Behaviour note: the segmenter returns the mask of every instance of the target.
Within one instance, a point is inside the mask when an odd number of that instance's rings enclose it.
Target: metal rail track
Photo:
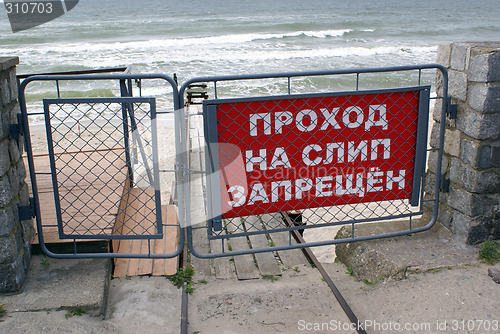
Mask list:
[[[361,325],[357,317],[339,290],[335,285],[333,281],[317,258],[311,250],[307,247],[302,249],[305,255],[312,264],[317,268],[339,303],[345,313],[351,322],[351,323],[355,324],[356,330],[358,334],[368,334]],[[186,291],[186,283],[182,288],[181,312],[180,334],[188,334],[188,294]],[[181,267],[186,267],[188,263],[188,250],[186,244],[181,255],[181,259],[180,263]],[[305,243],[305,241],[297,229],[290,232],[292,232],[297,242],[301,243]],[[289,216],[285,214],[284,216],[286,224],[293,227],[293,223],[290,219]]]
[[[365,334],[367,333],[362,327],[357,317],[339,290],[335,285],[333,281],[319,261],[310,248],[307,247],[302,250],[313,265],[317,268],[324,279],[335,296],[340,305],[351,322],[356,325],[356,331],[360,334]],[[302,236],[299,232],[299,230],[292,230],[293,235],[297,242],[302,243],[306,243]],[[290,218],[286,213],[283,216],[287,225],[291,227],[294,225]]]

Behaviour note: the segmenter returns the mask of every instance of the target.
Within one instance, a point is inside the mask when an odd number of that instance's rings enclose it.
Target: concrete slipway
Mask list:
[[[418,235],[354,244],[344,249],[343,260],[350,261],[350,269],[338,262],[323,265],[369,333],[497,333],[500,319],[500,287],[488,274],[488,269],[500,269],[500,265],[489,266],[477,260],[477,247],[467,247],[455,240],[446,230],[436,229]],[[180,321],[181,291],[163,277],[137,277],[110,279],[110,261],[101,259],[77,260],[56,260],[35,254],[23,293],[0,297],[6,314],[0,323],[0,333],[180,333]],[[266,333],[271,332],[294,333],[354,332],[347,324],[348,320],[316,269],[307,264],[285,269],[278,280],[267,279],[239,280],[235,278],[221,279],[196,275],[195,291],[189,298],[189,333]],[[71,316],[71,309],[85,309],[85,314]],[[374,272],[377,276],[377,283],[369,279]]]

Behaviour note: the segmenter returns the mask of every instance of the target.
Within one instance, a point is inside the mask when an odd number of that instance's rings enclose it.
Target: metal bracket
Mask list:
[[[440,187],[441,192],[445,193],[449,193],[450,189],[450,179],[445,177],[444,173],[442,176],[441,174]]]
[[[22,120],[21,115],[19,112],[17,115],[17,124],[9,124],[9,132],[10,138],[14,140],[18,140],[23,133]]]
[[[458,105],[451,102],[451,98],[448,98],[447,105],[446,113],[449,118],[450,119],[452,120],[457,119],[458,113]]]
[[[222,231],[222,219],[219,215],[219,217],[214,218],[210,220],[210,223],[213,231]]]
[[[34,198],[29,198],[29,205],[23,206],[18,205],[18,209],[19,217],[20,221],[29,220],[30,220],[35,217],[36,217],[34,203]]]

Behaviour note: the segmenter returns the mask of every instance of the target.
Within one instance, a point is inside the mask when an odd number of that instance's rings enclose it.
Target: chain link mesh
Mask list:
[[[157,173],[154,169],[153,145],[155,145],[151,124],[151,104],[144,102],[127,103],[78,101],[58,103],[57,101],[46,105],[47,129],[49,145],[53,155],[52,168],[53,182],[57,192],[55,199],[59,206],[58,224],[63,238],[99,237],[106,238],[149,237],[161,235],[161,217],[156,207],[156,202],[160,200],[155,188]]]
[[[421,208],[410,205],[417,135],[419,90],[401,92],[359,94],[331,97],[294,98],[247,101],[222,102],[217,105],[217,130],[218,150],[223,230],[213,229],[208,234],[213,238],[224,238],[236,234],[246,235],[248,230],[266,232],[288,228],[282,215],[265,215],[268,221],[250,218],[254,215],[260,216],[266,213],[299,213],[302,227],[309,228],[384,220],[411,216],[420,213]],[[368,108],[376,109],[391,105],[384,112],[389,124],[380,121],[382,115],[372,116],[372,125],[368,127]],[[297,113],[290,114],[290,110],[306,110],[308,114],[299,121]],[[290,128],[300,125],[304,128],[291,134]],[[303,191],[299,191],[298,180],[302,180]],[[353,107],[362,105],[363,114]],[[306,146],[312,147],[306,155],[303,150]],[[250,122],[251,115],[261,115]],[[326,131],[307,131],[307,127],[314,130],[324,129]],[[324,183],[318,186],[320,176]],[[247,202],[238,202],[244,196]],[[384,142],[388,137],[391,142]],[[235,162],[239,156],[240,162]]]

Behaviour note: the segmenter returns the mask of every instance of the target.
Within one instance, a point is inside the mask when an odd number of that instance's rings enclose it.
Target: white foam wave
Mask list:
[[[390,46],[368,47],[337,47],[301,50],[284,48],[271,50],[256,48],[244,48],[220,49],[216,48],[208,50],[203,48],[181,49],[176,50],[165,49],[161,46],[157,45],[143,50],[127,50],[123,52],[117,52],[113,50],[93,52],[84,58],[75,57],[70,54],[65,56],[64,63],[69,66],[104,67],[111,67],[120,65],[148,67],[174,63],[182,67],[184,63],[190,68],[193,64],[210,63],[214,66],[221,63],[230,63],[234,64],[243,63],[261,63],[278,60],[337,58],[343,58],[347,57],[360,59],[377,56],[395,56],[399,58],[433,58],[428,55],[436,51],[436,46],[412,47]]]
[[[284,47],[279,49],[265,49],[258,47],[251,48],[247,47],[217,47],[209,48],[202,45],[198,45],[188,48],[169,48],[162,43],[149,41],[133,45],[129,43],[121,50],[112,45],[87,45],[87,50],[82,51],[82,46],[64,47],[64,51],[50,49],[46,51],[50,57],[56,55],[64,57],[65,65],[83,65],[88,62],[94,67],[97,61],[100,66],[107,66],[142,64],[166,62],[188,63],[194,61],[253,61],[294,59],[303,58],[341,57],[355,56],[362,57],[391,54],[420,55],[435,52],[436,46],[409,47],[395,46],[351,47],[339,47],[304,49],[292,49]],[[12,52],[26,59],[35,57],[39,62],[45,52],[24,49]],[[82,54],[83,51],[86,57],[75,57],[74,54]],[[0,47],[0,53],[4,51]]]
[[[386,55],[391,54],[402,55],[415,54],[413,55],[427,54],[435,51],[436,46],[422,47],[411,47],[401,48],[401,46],[382,46],[380,47],[349,47],[327,48],[304,50],[276,50],[272,51],[266,50],[257,50],[242,52],[238,50],[225,50],[222,52],[203,53],[191,54],[187,59],[185,54],[181,55],[171,54],[168,55],[168,60],[179,62],[206,61],[233,61],[237,60],[250,61],[281,60],[303,58],[343,57],[349,57],[353,56],[360,57],[368,57],[378,55]]]
[[[350,29],[344,29],[340,30],[301,31],[285,33],[262,33],[234,34],[215,36],[168,39],[145,40],[121,42],[100,42],[94,43],[86,42],[82,43],[52,44],[47,44],[31,45],[32,51],[37,51],[42,54],[56,52],[62,52],[66,53],[79,52],[111,51],[142,50],[161,47],[164,48],[179,48],[193,46],[228,45],[241,44],[259,40],[278,39],[303,36],[314,38],[339,37],[351,31]],[[18,50],[9,49],[10,52]]]

